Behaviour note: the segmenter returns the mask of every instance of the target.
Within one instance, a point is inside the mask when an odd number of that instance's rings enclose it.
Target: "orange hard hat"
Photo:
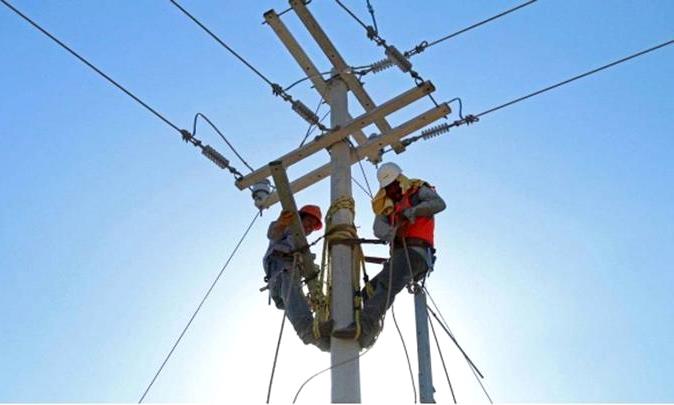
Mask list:
[[[313,205],[304,205],[299,211],[300,215],[309,215],[317,220],[317,224],[314,230],[320,230],[322,227],[322,214],[319,206]]]

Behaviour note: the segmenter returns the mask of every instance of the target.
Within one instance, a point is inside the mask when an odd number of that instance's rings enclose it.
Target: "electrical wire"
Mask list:
[[[305,143],[308,138],[314,131],[316,127],[313,123],[310,123],[308,127],[304,137],[301,142],[299,146],[301,148]],[[321,98],[314,112],[315,115],[317,115],[320,109],[321,105],[325,102],[323,98]],[[330,112],[330,110],[328,110],[322,117],[319,122],[322,122],[327,116]]]
[[[458,31],[431,42],[423,41],[418,45],[404,53],[405,56],[409,57],[422,52],[430,47],[457,36],[480,26],[504,16],[536,2],[538,0],[531,0],[489,18],[481,21]]]
[[[370,13],[374,29],[374,32],[377,33],[379,32],[374,9],[372,5],[371,4],[370,0],[366,0],[366,3],[369,14]]]
[[[370,199],[374,199],[374,196],[371,188],[366,174],[362,164],[362,159],[359,159],[358,162],[361,172],[367,187],[368,193],[368,197],[369,195]]]
[[[417,403],[417,391],[415,382],[411,363],[406,343],[397,321],[394,309],[394,305],[391,306],[391,311],[395,327],[399,335],[403,348],[407,363],[412,386],[413,390],[414,398],[414,403]]]
[[[326,75],[332,74],[331,70],[326,72],[320,72],[312,75],[306,76],[300,79],[299,79],[288,86],[284,88],[284,91],[287,91],[291,89],[295,86],[305,81],[312,79],[316,77],[321,77],[321,78]]]
[[[367,187],[367,191],[352,175],[352,180],[371,200],[375,198],[373,194],[366,174],[362,164],[362,157],[357,153],[358,162],[362,175]],[[347,137],[345,139],[349,144],[353,152],[358,150],[351,139]]]
[[[289,7],[276,15],[280,17],[293,9],[292,7]],[[313,1],[311,0],[305,0],[303,5],[307,5],[311,3]],[[263,20],[262,25],[268,24],[266,23],[268,22],[264,21]]]
[[[182,134],[181,129],[130,91],[109,76],[67,45],[20,11],[7,1],[5,0],[0,0],[3,4],[42,33],[78,59],[109,82],[127,95],[173,129]]]
[[[276,347],[275,352],[273,364],[267,393],[266,403],[269,404],[270,400],[271,391],[277,363],[280,346],[284,329],[285,322],[286,318],[286,311],[284,310],[283,316]]]
[[[270,401],[271,391],[276,368],[285,322],[287,314],[287,304],[293,287],[289,285],[283,301],[284,305],[283,318],[280,329],[275,352],[274,358],[268,389],[266,401],[267,405]],[[290,283],[292,284],[298,281],[297,279],[299,274],[297,270],[290,273]],[[293,256],[292,270],[296,269],[298,257],[298,255],[296,252]],[[283,275],[278,273],[276,277],[280,277]],[[271,281],[270,279],[268,286],[272,287],[271,286]]]
[[[436,345],[441,361],[446,378],[452,397],[454,404],[458,403],[457,402],[456,398],[451,382],[446,365],[435,329],[432,320],[429,316],[429,323]]]
[[[407,146],[422,139],[429,139],[442,133],[447,132],[452,128],[464,125],[468,125],[478,121],[481,117],[504,108],[541,94],[580,79],[646,54],[665,47],[674,44],[674,40],[670,40],[647,49],[643,50],[620,59],[602,66],[552,85],[542,89],[489,109],[475,115],[471,114],[464,117],[451,123],[445,123],[431,129],[422,131],[421,135],[410,137],[402,141],[403,145]],[[453,99],[459,101],[460,105],[460,113],[463,108],[459,99]],[[384,153],[389,153],[392,149],[386,149]]]
[[[445,327],[447,331],[453,335],[453,334],[448,324],[439,308],[435,302],[432,296],[426,287],[423,288],[426,294],[430,299],[433,306],[440,316],[440,320],[437,321],[440,322],[441,326]],[[467,362],[472,372],[486,397],[487,397],[490,403],[493,404],[493,401],[491,397],[484,386],[479,375],[477,374],[475,370],[469,362]]]
[[[351,177],[353,183],[357,186],[363,191],[365,195],[372,199],[371,195],[365,187],[353,177]]]
[[[363,22],[365,21],[362,20],[345,5],[339,0],[335,0],[338,5],[344,10],[357,22],[367,31],[368,31],[368,25]]]
[[[465,359],[467,360],[473,369],[475,369],[482,379],[484,378],[483,374],[479,370],[477,367],[463,349],[458,342],[454,336],[444,324],[440,323],[440,325],[444,330],[460,351]],[[439,319],[433,310],[428,306],[427,307],[428,309],[433,316]]]
[[[168,0],[216,41],[243,63],[258,76],[270,86],[273,94],[280,97],[285,101],[291,103],[293,110],[301,117],[307,121],[313,123],[323,131],[329,131],[330,129],[321,124],[316,116],[311,114],[311,110],[299,100],[295,100],[278,84],[273,82],[263,74],[229,46],[195,17],[184,8],[175,0]]]
[[[188,131],[180,128],[123,86],[109,76],[67,45],[20,11],[6,0],[0,0],[3,4],[46,36],[56,43],[117,88],[123,92],[166,124],[178,132],[184,141],[190,143],[201,150],[202,154],[222,169],[227,169],[238,179],[243,176],[234,168],[229,165],[229,161],[216,150],[209,145],[205,145],[192,134]]]
[[[184,8],[175,0],[168,0],[184,14],[188,17],[208,34],[217,42],[234,56],[245,65],[258,76],[269,85],[273,87],[274,83],[252,65],[238,53],[229,46],[221,39],[203,24],[195,17]]]
[[[638,52],[623,58],[568,79],[545,88],[526,95],[513,100],[495,107],[491,108],[476,115],[478,118],[527,99],[564,85],[614,66],[627,61],[662,48],[666,46],[674,44],[674,40],[670,40],[647,49]]]
[[[146,389],[137,403],[142,403],[146,396],[170,358],[200,310],[231,261],[256,221],[262,214],[261,210],[260,212],[256,213],[253,219],[238,242],[215,279],[212,283],[189,320],[176,341],[165,358]]]
[[[227,139],[224,135],[218,128],[218,127],[214,125],[210,119],[201,113],[197,113],[194,118],[193,125],[193,131],[192,133],[195,137],[197,133],[197,122],[199,117],[200,117],[207,122],[224,141],[238,158],[251,172],[255,170],[241,157],[241,156],[234,147]]]

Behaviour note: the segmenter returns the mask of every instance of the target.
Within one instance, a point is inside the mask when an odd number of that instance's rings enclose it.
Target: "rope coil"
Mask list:
[[[330,257],[333,246],[338,244],[350,246],[352,250],[352,276],[354,318],[356,326],[356,334],[354,339],[358,339],[361,334],[360,314],[362,310],[363,300],[360,290],[360,281],[361,271],[365,274],[365,266],[364,255],[359,243],[353,242],[359,240],[356,227],[353,223],[333,224],[334,216],[339,210],[346,209],[351,213],[352,222],[355,215],[355,203],[352,197],[340,197],[332,203],[325,217],[326,231],[324,236],[325,240],[323,247],[321,264],[317,284],[325,289],[310,295],[310,302],[316,314],[313,327],[314,336],[320,337],[318,325],[321,321],[325,321],[331,318],[332,270]]]

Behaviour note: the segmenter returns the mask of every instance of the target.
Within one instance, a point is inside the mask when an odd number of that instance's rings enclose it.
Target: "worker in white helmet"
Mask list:
[[[401,168],[393,163],[384,163],[377,172],[380,188],[372,203],[373,210],[376,214],[373,228],[375,236],[390,243],[392,247],[391,258],[384,265],[383,270],[372,279],[373,294],[368,297],[364,290],[365,299],[361,319],[361,332],[359,340],[362,347],[370,347],[380,330],[382,318],[388,308],[392,305],[396,295],[409,283],[423,279],[432,268],[434,259],[434,215],[444,210],[447,205],[428,182],[417,179],[410,179],[403,175]],[[341,338],[354,338],[356,332],[355,323],[344,328],[333,331],[333,336]]]

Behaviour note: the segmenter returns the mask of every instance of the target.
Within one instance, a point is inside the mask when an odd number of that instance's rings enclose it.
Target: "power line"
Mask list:
[[[306,76],[302,78],[297,80],[291,84],[284,88],[284,91],[287,91],[291,89],[295,86],[305,81],[312,79],[316,77],[320,77],[322,78],[324,76],[333,73],[330,71],[326,72],[320,72],[312,75]]]
[[[370,0],[366,0],[366,3],[369,14],[370,13],[373,24],[374,30],[377,34],[379,32],[378,27],[373,6],[371,4]]]
[[[426,287],[423,288],[426,294],[430,299],[432,304],[439,315],[441,319],[435,318],[440,324],[444,328],[453,336],[453,334],[450,328],[448,323]],[[484,386],[481,380],[481,375],[478,375],[475,368],[467,360],[467,363],[474,376],[476,380],[480,386],[483,392],[488,399],[491,404],[494,402]]]
[[[146,389],[137,403],[142,403],[147,394],[155,382],[161,372],[173,353],[195,318],[222,275],[228,266],[234,256],[256,221],[260,217],[262,213],[263,212],[256,213],[253,219],[240,239],[215,279],[212,283],[191,317],[167,355]]]
[[[197,123],[199,116],[208,123],[224,141],[244,165],[252,172],[254,170],[241,156],[234,147],[227,139],[217,126],[214,125],[210,119],[201,113],[197,113],[194,118],[193,125],[193,130],[192,134],[196,136],[197,130]]]
[[[5,0],[0,0],[3,4],[42,33],[78,59],[105,79],[110,83],[126,94],[165,123],[182,135],[181,129],[130,91],[109,76],[67,45],[20,11],[7,1]]]
[[[273,382],[280,349],[281,342],[287,313],[287,307],[286,303],[289,301],[289,297],[293,288],[288,287],[287,291],[284,297],[284,310],[280,329],[275,352],[272,369],[269,382],[266,403],[268,404],[270,401],[271,391]],[[290,282],[292,283],[297,282],[298,274],[297,270],[290,275]],[[293,257],[292,269],[296,268],[298,256],[296,253]],[[268,286],[271,287],[272,280],[270,280]]]
[[[477,122],[481,117],[504,108],[541,94],[572,82],[599,72],[622,63],[662,48],[674,44],[674,40],[670,40],[660,44],[633,54],[610,63],[552,85],[537,91],[528,94],[474,115],[470,114],[451,123],[447,122],[425,130],[419,135],[408,138],[402,141],[403,145],[407,146],[422,139],[426,140],[447,132],[452,128]],[[460,112],[462,107],[460,102]],[[388,153],[390,149],[384,152]]]
[[[313,132],[316,126],[312,123],[310,123],[305,134],[305,135],[300,144],[299,147],[302,147],[308,138]],[[320,109],[320,108],[324,102],[324,98],[321,98],[314,112],[315,115],[317,115]],[[328,110],[322,117],[319,122],[322,122],[327,116],[330,112],[330,110]]]
[[[423,41],[418,45],[408,51],[405,52],[405,56],[409,57],[422,52],[428,48],[466,32],[511,13],[536,2],[538,0],[531,0],[524,3],[489,18],[462,29],[458,31],[431,42]]]
[[[367,25],[346,6],[339,0],[335,0],[338,5],[343,9],[359,24],[366,30],[367,37],[374,42],[385,49],[386,59],[374,63],[374,64],[367,66],[365,70],[360,72],[356,72],[360,77],[370,72],[377,72],[386,69],[394,64],[398,66],[403,73],[408,73],[413,79],[416,85],[420,85],[424,80],[419,73],[412,68],[412,64],[405,55],[394,46],[387,44],[386,40],[382,38],[374,27]],[[429,93],[427,97],[433,102],[436,107],[439,106],[433,95]]]
[[[345,5],[339,0],[335,0],[338,5],[345,11],[357,22],[367,31],[368,31],[368,27],[371,27],[372,31],[374,28],[366,24],[354,13]]]
[[[441,361],[446,379],[447,380],[452,397],[454,403],[456,404],[457,402],[456,398],[451,382],[446,365],[435,329],[431,318],[429,318],[429,322],[431,329],[436,345]]]
[[[440,323],[440,325],[444,330],[457,347],[462,354],[464,358],[468,361],[472,368],[475,369],[482,379],[484,378],[483,374],[479,370],[477,367],[463,349],[458,342],[454,336],[444,324]],[[439,319],[433,310],[428,306],[427,307],[428,311],[437,319]]]
[[[670,40],[653,47],[643,50],[631,55],[592,70],[573,77],[553,85],[508,102],[475,115],[478,118],[511,105],[548,91],[582,78],[593,74],[619,64],[643,55],[664,47],[673,44],[674,40]]]
[[[209,145],[205,145],[189,131],[180,128],[142,100],[130,91],[109,76],[67,45],[16,8],[6,0],[0,0],[6,6],[11,10],[45,35],[98,74],[127,95],[154,115],[179,133],[184,141],[190,143],[194,146],[200,149],[202,154],[214,163],[220,168],[229,170],[237,179],[242,177],[241,173],[233,167],[229,165],[229,161],[216,150]]]
[[[217,42],[234,56],[245,65],[259,77],[269,85],[273,87],[275,83],[272,82],[238,53],[230,47],[221,39],[184,8],[175,0],[170,0],[173,5],[175,6],[188,17],[208,34]]]
[[[361,160],[359,160],[358,163],[363,177],[367,187],[367,193],[370,198],[370,199],[374,199],[374,195],[373,194],[370,186],[369,181],[366,174],[362,164]]]
[[[259,77],[270,86],[273,94],[282,98],[283,100],[292,104],[292,108],[297,114],[308,122],[312,123],[324,131],[330,130],[322,124],[317,116],[303,103],[299,100],[294,100],[286,91],[283,87],[278,84],[273,82],[229,46],[220,38],[183,7],[175,0],[170,0],[173,5],[189,18],[217,42],[244,64]]]
[[[292,7],[289,7],[279,13],[276,15],[279,17],[285,14],[293,9]],[[307,5],[311,3],[313,1],[311,0],[305,0],[303,5]],[[268,24],[266,20],[262,22],[262,25]]]
[[[282,339],[284,328],[286,317],[286,312],[285,310],[282,317],[282,321],[275,351],[274,359],[271,372],[270,379],[268,386],[267,396],[266,401],[267,405],[270,401],[271,391],[275,373],[281,341]]]
[[[414,399],[414,403],[417,403],[417,392],[411,363],[405,340],[397,322],[394,310],[394,305],[391,306],[391,311],[395,327],[399,335],[403,348],[407,363],[412,386],[413,390]]]

